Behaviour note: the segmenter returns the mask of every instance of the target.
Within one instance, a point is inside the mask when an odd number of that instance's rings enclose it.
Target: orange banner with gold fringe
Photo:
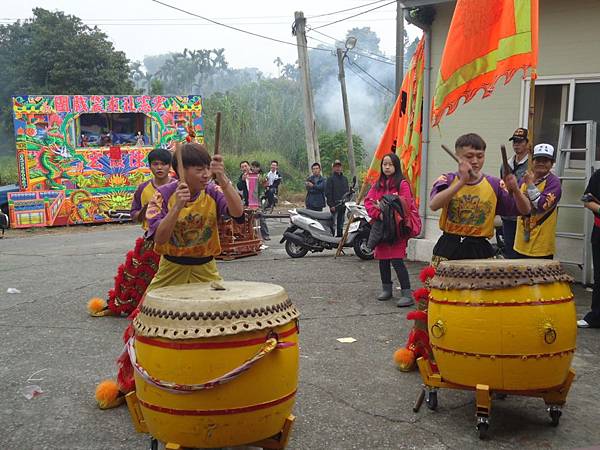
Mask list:
[[[421,172],[422,123],[423,83],[424,55],[424,37],[419,43],[410,63],[408,70],[403,81],[400,94],[397,99],[379,144],[375,152],[374,157],[366,175],[365,182],[372,184],[379,178],[381,161],[385,154],[392,152],[397,153],[402,163],[403,174],[409,183],[417,201],[419,196],[419,180]]]
[[[437,83],[432,101],[431,125],[438,125],[443,116],[452,114],[459,105],[461,98],[466,103],[473,99],[481,89],[485,98],[491,95],[498,80],[504,76],[504,84],[508,84],[518,70],[523,70],[524,77],[528,69],[536,69],[538,54],[538,0],[457,0],[457,2],[442,57]]]

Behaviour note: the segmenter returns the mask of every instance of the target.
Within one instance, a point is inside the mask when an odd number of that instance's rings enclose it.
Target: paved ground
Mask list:
[[[416,415],[411,409],[421,383],[417,373],[402,374],[393,366],[392,353],[404,342],[410,325],[404,318],[406,311],[373,299],[378,285],[377,263],[361,261],[351,254],[334,261],[330,253],[291,260],[277,242],[285,224],[272,222],[273,236],[269,249],[257,257],[219,264],[222,275],[227,279],[273,282],[283,285],[301,311],[301,361],[299,394],[295,411],[297,418],[290,449],[507,448],[579,448],[600,444],[599,413],[600,392],[596,388],[600,374],[600,331],[587,329],[580,333],[574,364],[578,374],[558,429],[550,427],[542,400],[513,397],[494,403],[490,441],[480,442],[474,433],[474,403],[472,393],[457,391],[439,392],[440,407],[435,413],[424,408]],[[121,334],[127,322],[123,318],[88,318],[84,306],[90,297],[107,293],[116,269],[137,236],[137,228],[127,225],[113,226],[73,228],[50,233],[31,232],[0,240],[0,353],[0,450],[80,449],[93,450],[136,450],[149,448],[149,437],[135,433],[126,408],[104,412],[97,409],[92,395],[97,381],[115,375],[114,361],[121,349]],[[39,384],[45,393],[28,401],[20,391],[30,384]],[[579,314],[590,303],[590,293],[575,286]],[[352,336],[358,341],[343,345],[335,339]],[[412,263],[409,270],[414,281],[421,266]],[[18,288],[21,294],[6,294],[7,288]],[[36,372],[41,381],[27,381]]]

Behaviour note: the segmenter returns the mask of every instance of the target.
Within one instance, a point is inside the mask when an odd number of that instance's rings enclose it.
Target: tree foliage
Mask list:
[[[12,107],[11,96],[19,94],[130,94],[135,90],[129,75],[128,60],[123,52],[116,51],[106,35],[96,27],[91,28],[84,24],[79,18],[59,12],[51,12],[41,8],[34,8],[32,19],[7,25],[0,26],[0,114],[0,139],[6,149],[14,150],[12,123]]]

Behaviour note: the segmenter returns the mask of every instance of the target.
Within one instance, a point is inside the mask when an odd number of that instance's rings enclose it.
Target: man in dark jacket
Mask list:
[[[321,167],[319,163],[315,162],[311,167],[312,175],[308,177],[305,183],[307,193],[305,202],[306,204],[306,208],[317,211],[322,211],[325,206],[325,191],[326,179],[321,174]]]
[[[348,180],[342,173],[342,165],[340,160],[335,160],[332,165],[332,175],[327,179],[326,184],[325,193],[328,205],[332,214],[336,216],[337,237],[342,237],[343,232],[345,205],[337,205],[349,190],[349,185]]]
[[[240,163],[240,175],[238,181],[236,185],[238,192],[242,198],[244,206],[248,206],[249,196],[248,189],[246,181],[247,176],[250,171],[250,165],[248,161],[245,160]]]

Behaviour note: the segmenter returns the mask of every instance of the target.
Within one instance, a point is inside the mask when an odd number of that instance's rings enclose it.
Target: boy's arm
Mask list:
[[[458,166],[458,182],[453,184],[454,176],[447,175],[439,178],[434,184],[430,198],[429,206],[432,211],[436,211],[448,205],[453,196],[465,185],[470,178],[470,173],[472,168],[469,162],[461,159]]]
[[[147,185],[147,183],[143,183],[142,185],[138,186],[133,196],[133,198],[130,213],[132,221],[137,222],[141,222],[145,216],[145,210],[141,203],[141,198],[142,192]],[[141,214],[143,209],[144,214]]]
[[[177,220],[179,214],[187,202],[192,198],[188,186],[183,183],[179,183],[174,194],[176,198],[175,204],[169,210],[166,215],[161,218],[157,218],[153,215],[154,207],[158,207],[157,203],[160,201],[160,208],[162,208],[163,198],[159,195],[155,195],[149,206],[147,217],[150,224],[152,220],[159,220],[159,222],[154,233],[154,242],[157,244],[164,244],[168,242],[174,230]]]
[[[217,154],[213,156],[210,166],[211,171],[214,175],[222,190],[227,204],[227,208],[231,217],[235,218],[239,218],[243,216],[244,212],[243,204],[237,192],[230,181],[225,174],[225,170],[222,156]]]

